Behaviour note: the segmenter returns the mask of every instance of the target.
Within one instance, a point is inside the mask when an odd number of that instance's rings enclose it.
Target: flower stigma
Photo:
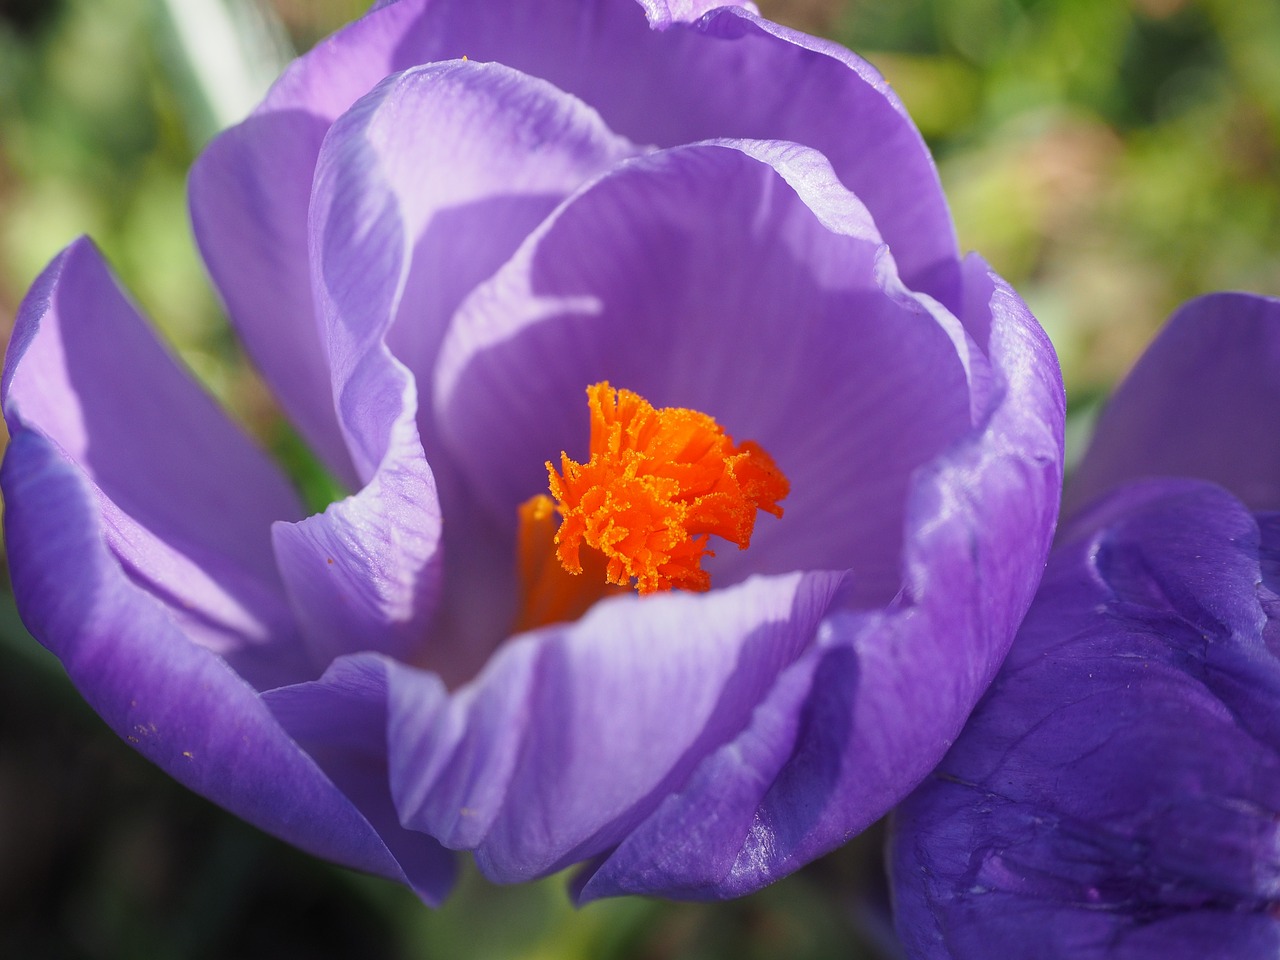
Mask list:
[[[560,470],[547,461],[550,495],[539,494],[519,506],[518,562],[524,603],[516,626],[520,630],[576,618],[601,597],[635,588],[642,595],[674,589],[702,592],[710,589],[710,575],[701,565],[703,558],[716,555],[707,545],[712,534],[747,549],[759,509],[781,518],[783,510],[777,503],[789,494],[789,482],[766,451],[752,440],[738,445],[710,415],[682,407],[655,408],[636,392],[613,389],[606,380],[587,388],[590,423],[590,458],[582,465],[562,451]]]

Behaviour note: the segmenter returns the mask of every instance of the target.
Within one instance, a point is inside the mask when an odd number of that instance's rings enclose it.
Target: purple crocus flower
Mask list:
[[[898,927],[912,960],[1131,958],[1252,960],[1280,953],[1280,476],[1280,300],[1222,293],[1193,301],[1177,314],[1112,399],[1067,498],[1083,505],[1063,531],[1034,604],[997,679],[944,763],[896,813],[891,865]]]
[[[1053,351],[1020,299],[975,256],[960,260],[932,161],[900,104],[870,67],[843,49],[762,20],[748,7],[695,2],[403,0],[376,9],[293,64],[252,117],[214,141],[191,174],[196,236],[239,335],[298,428],[353,494],[309,518],[276,468],[245,440],[156,343],[88,241],[73,243],[39,278],[21,309],[3,377],[4,412],[13,436],[2,474],[14,585],[24,621],[112,727],[173,776],[251,822],[318,855],[406,882],[433,903],[449,890],[454,850],[471,850],[490,878],[519,882],[583,861],[579,898],[633,892],[713,899],[752,891],[843,842],[894,805],[941,757],[1005,653],[1042,571],[1060,496],[1062,393]],[[567,584],[576,549],[547,546],[556,510],[573,517],[588,549],[633,551],[608,562],[649,596],[596,584],[572,613],[532,616],[527,572],[542,563]],[[639,547],[620,518],[633,504],[611,487],[583,488],[599,439],[645,496],[679,488]],[[721,466],[663,461],[688,424]],[[689,535],[662,548],[703,562],[669,578],[654,551],[675,517]],[[666,427],[608,433],[623,407]],[[552,463],[564,500],[546,507]],[[694,475],[713,478],[683,501]]]

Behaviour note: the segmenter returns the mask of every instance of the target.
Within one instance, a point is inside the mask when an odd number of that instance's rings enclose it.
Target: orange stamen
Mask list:
[[[556,528],[555,501],[544,493],[531,498],[518,508],[519,527],[517,544],[522,606],[514,631],[519,632],[552,623],[576,620],[597,601],[610,594],[624,593],[626,589],[607,583],[605,557],[596,550],[582,551],[583,571],[581,575],[570,574],[557,559],[555,547]]]
[[[787,495],[790,484],[766,452],[754,441],[736,445],[711,416],[681,407],[656,409],[637,394],[602,382],[587,388],[591,421],[589,461],[581,465],[562,453],[560,473],[547,462],[551,499],[543,494],[520,507],[520,569],[526,598],[520,628],[576,618],[613,586],[636,588],[642,595],[677,588],[701,592],[710,588],[710,574],[701,567],[702,558],[715,555],[706,545],[713,534],[744,548],[749,545],[758,509],[782,517],[779,501]],[[562,517],[558,531],[551,535],[554,511]],[[552,541],[559,564],[549,563]]]

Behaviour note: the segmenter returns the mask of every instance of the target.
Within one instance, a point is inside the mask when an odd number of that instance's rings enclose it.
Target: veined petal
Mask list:
[[[1192,300],[1177,311],[1114,394],[1100,418],[1088,449],[1068,487],[1063,509],[1067,515],[1123,481],[1162,475],[1196,477],[1220,483],[1255,510],[1280,510],[1280,433],[1274,416],[1259,416],[1258,411],[1280,411],[1280,300],[1241,293],[1218,293]]]
[[[937,303],[904,287],[868,211],[839,181],[821,155],[797,145],[732,141],[680,147],[630,161],[585,188],[548,219],[508,263],[461,308],[449,332],[435,380],[441,434],[478,495],[498,518],[513,516],[516,505],[545,487],[544,461],[564,451],[581,457],[587,443],[584,387],[603,380],[639,393],[655,404],[702,410],[717,419],[731,436],[759,441],[792,482],[783,520],[758,523],[749,553],[724,548],[707,566],[715,584],[728,584],[751,573],[825,567],[851,570],[857,597],[886,603],[901,587],[900,555],[907,489],[912,473],[974,429],[970,382],[986,357],[970,349],[962,324]]]
[[[842,753],[849,734],[847,715],[854,690],[846,681],[857,679],[857,665],[847,650],[808,653],[782,671],[741,732],[705,756],[682,786],[665,796],[656,809],[613,849],[582,869],[572,885],[579,904],[603,897],[638,893],[699,900],[724,899],[760,886],[758,878],[738,879],[744,872],[738,861],[767,861],[760,866],[768,869],[765,844],[779,840],[786,846],[801,840],[813,821],[802,813],[794,821],[771,824],[769,830],[761,830],[756,823],[763,800],[804,739],[807,754],[796,763],[811,795],[819,798],[837,774]],[[819,744],[832,748],[825,751],[812,749]]]
[[[1280,662],[1266,640],[1278,612],[1262,566],[1280,545],[1272,522],[1257,523],[1244,506],[1220,488],[1199,481],[1166,479],[1123,486],[1080,516],[1052,557],[1045,581],[1004,667],[951,753],[896,815],[893,865],[898,928],[913,959],[960,960],[1001,954],[1013,958],[1115,957],[1231,958],[1271,956],[1280,944],[1274,905],[1280,897],[1280,726],[1274,706],[1280,691]]]
[[[702,595],[682,593],[618,598],[599,604],[580,621],[525,635],[500,650],[479,677],[446,700],[434,675],[401,667],[392,673],[390,688],[391,783],[404,824],[437,836],[446,846],[472,849],[486,874],[501,881],[530,879],[610,849],[695,767],[703,755],[735,736],[749,723],[759,700],[808,644],[844,578],[840,574],[812,573],[753,579],[734,588]]]
[[[4,411],[11,430],[30,429],[49,439],[91,484],[107,545],[132,580],[160,600],[194,640],[227,657],[254,682],[267,685],[297,678],[302,665],[291,615],[272,558],[269,536],[271,522],[302,516],[297,497],[277,468],[217,407],[166,352],[119,289],[93,243],[82,239],[66,249],[42,274],[21,307],[6,360],[3,384]]]
[[[99,518],[95,495],[83,475],[52,440],[10,412],[13,434],[0,474],[6,500],[5,536],[20,615],[34,636],[59,657],[76,687],[113,730],[175,779],[251,823],[311,853],[425,889],[430,880],[409,875],[366,818],[281,728],[255,691],[225,661],[183,635],[170,610],[129,578],[108,543]]]

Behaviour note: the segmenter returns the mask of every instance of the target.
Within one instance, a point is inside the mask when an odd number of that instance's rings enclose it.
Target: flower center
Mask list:
[[[638,394],[600,382],[587,389],[591,425],[589,461],[581,465],[562,453],[560,471],[547,461],[550,495],[537,495],[519,507],[519,563],[524,599],[518,630],[575,618],[601,597],[633,587],[642,595],[676,588],[701,592],[710,588],[710,574],[701,567],[702,558],[715,555],[706,545],[713,534],[744,548],[749,545],[758,509],[782,517],[779,501],[787,495],[790,484],[767,453],[751,440],[737,446],[710,415],[683,408],[655,408]]]

